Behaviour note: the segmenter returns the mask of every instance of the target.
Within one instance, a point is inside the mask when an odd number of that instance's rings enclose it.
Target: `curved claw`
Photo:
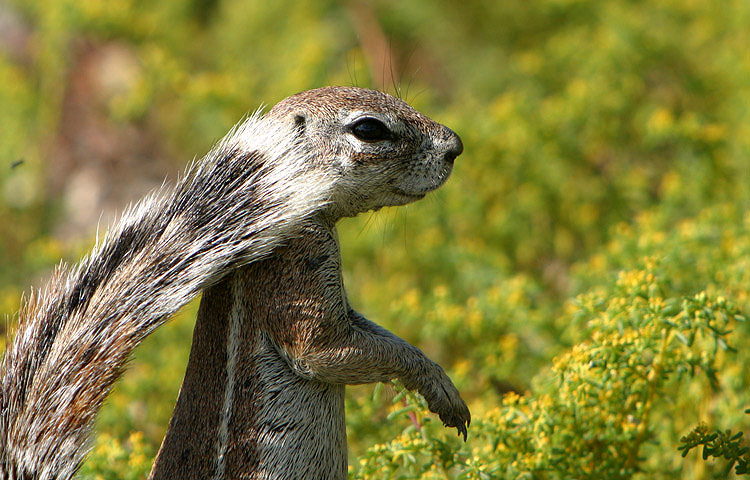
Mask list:
[[[430,410],[437,413],[445,426],[457,428],[458,435],[463,437],[466,442],[468,435],[467,429],[471,420],[471,415],[469,410],[458,391],[444,371],[435,363],[434,368],[430,375],[420,383],[418,390],[426,399]],[[404,383],[409,389],[409,384]]]
[[[464,435],[463,436],[464,442],[468,441],[467,440],[467,425],[463,424],[462,424],[457,427],[456,427],[458,431],[458,436]]]
[[[467,430],[470,424],[470,414],[467,408],[465,414],[466,416],[461,419],[457,425],[451,425],[458,429],[457,430],[459,436],[463,436],[463,439],[466,443],[468,434]]]
[[[457,409],[457,413],[455,410],[449,414],[440,414],[441,419],[446,427],[452,427],[456,428],[459,436],[463,436],[464,441],[467,441],[468,434],[467,430],[471,421],[471,415],[468,408],[459,397],[461,404]]]

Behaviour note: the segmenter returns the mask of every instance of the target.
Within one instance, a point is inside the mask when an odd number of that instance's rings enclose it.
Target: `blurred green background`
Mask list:
[[[421,348],[449,371],[469,402],[475,418],[467,445],[460,445],[437,427],[415,447],[399,442],[413,433],[407,416],[395,414],[390,389],[350,388],[347,401],[352,475],[400,478],[705,478],[724,475],[726,461],[703,462],[697,452],[682,458],[676,446],[701,421],[721,429],[750,427],[743,410],[750,405],[750,351],[744,314],[750,306],[750,52],[750,4],[746,1],[655,0],[648,1],[507,0],[320,1],[169,0],[0,0],[0,311],[12,317],[29,285],[40,286],[60,259],[73,263],[93,245],[97,225],[107,226],[126,205],[177,174],[189,160],[202,154],[246,113],[305,89],[331,84],[366,86],[392,92],[460,134],[466,146],[447,185],[421,202],[340,223],[347,290],[355,308]],[[99,419],[100,436],[85,475],[138,479],[148,468],[166,427],[186,363],[196,306],[194,302],[142,346]],[[372,446],[397,448],[395,464],[379,464],[385,454]],[[595,379],[569,373],[585,366]],[[623,338],[637,338],[626,350]]]

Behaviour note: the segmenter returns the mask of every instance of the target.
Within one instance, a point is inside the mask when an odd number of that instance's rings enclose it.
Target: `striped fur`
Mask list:
[[[129,209],[88,256],[72,269],[60,265],[46,289],[30,297],[20,314],[20,324],[2,364],[2,413],[0,417],[0,478],[70,478],[78,468],[87,450],[89,433],[95,417],[133,349],[172,314],[204,288],[216,282],[229,269],[263,257],[293,234],[300,221],[326,205],[332,183],[325,171],[309,168],[317,161],[289,127],[277,121],[253,115],[236,128],[202,160],[191,167],[174,187],[165,187]]]

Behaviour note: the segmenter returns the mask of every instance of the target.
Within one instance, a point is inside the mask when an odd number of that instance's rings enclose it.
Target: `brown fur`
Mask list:
[[[445,183],[462,148],[459,136],[387,94],[358,88],[329,87],[301,93],[281,102],[265,116],[255,115],[242,122],[172,187],[166,186],[129,209],[88,256],[73,268],[61,267],[48,286],[22,308],[19,328],[2,361],[0,388],[0,479],[71,478],[83,460],[94,418],[133,349],[199,291],[206,289],[186,379],[171,426],[154,469],[153,478],[263,478],[344,477],[346,470],[343,385],[401,378],[407,388],[419,390],[444,422],[465,435],[470,413],[445,373],[416,349],[349,309],[343,288],[334,225],[341,217],[415,201]]]
[[[344,292],[335,227],[318,219],[305,226],[302,236],[275,252],[272,258],[246,266],[206,292],[199,313],[189,365],[170,426],[150,478],[155,479],[243,478],[254,479],[316,478],[346,478],[347,458],[343,397],[344,385],[386,381],[396,378],[423,394],[447,425],[462,427],[470,415],[454,386],[440,368],[415,347],[369,321],[350,308]],[[232,314],[241,315],[240,346],[237,350],[234,398],[231,406],[223,475],[218,475],[216,448],[217,430],[214,425],[215,412],[222,410],[222,397],[214,385],[225,382],[229,346],[227,325]]]
[[[333,89],[295,95],[275,107],[268,115],[298,121],[307,141],[324,157],[345,154],[351,166],[367,173],[354,175],[347,202],[337,201],[306,224],[300,236],[274,252],[269,259],[246,266],[206,293],[200,310],[188,370],[170,426],[150,478],[241,478],[264,479],[297,478],[346,478],[347,464],[343,385],[379,382],[400,378],[408,389],[418,390],[448,426],[457,427],[464,436],[470,418],[468,409],[444,371],[413,346],[364,318],[349,306],[342,283],[340,254],[334,225],[340,217],[359,213],[372,195],[384,190],[391,196],[397,180],[409,186],[411,177],[425,176],[428,185],[440,185],[445,175],[441,161],[429,166],[430,160],[460,153],[461,146],[457,136],[401,103],[394,104],[386,94],[375,93],[364,103],[359,91]],[[347,151],[345,126],[354,105],[360,114],[380,116],[397,135],[396,141],[379,143],[363,151]],[[413,190],[396,202],[380,199],[369,208],[412,201],[433,187]],[[221,410],[229,427],[222,437],[219,426],[207,428],[202,416],[213,419],[215,412]],[[224,396],[213,390],[216,381],[200,381],[219,372]],[[238,321],[237,344],[232,343],[227,325]],[[226,389],[231,388],[231,403],[227,403]]]

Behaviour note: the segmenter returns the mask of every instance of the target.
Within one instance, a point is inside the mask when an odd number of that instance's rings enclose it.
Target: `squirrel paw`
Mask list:
[[[465,442],[467,439],[467,429],[470,423],[471,419],[470,411],[450,379],[440,367],[436,365],[438,369],[436,377],[422,385],[418,390],[427,401],[430,410],[438,415],[445,426],[457,428],[459,436],[463,436]]]

